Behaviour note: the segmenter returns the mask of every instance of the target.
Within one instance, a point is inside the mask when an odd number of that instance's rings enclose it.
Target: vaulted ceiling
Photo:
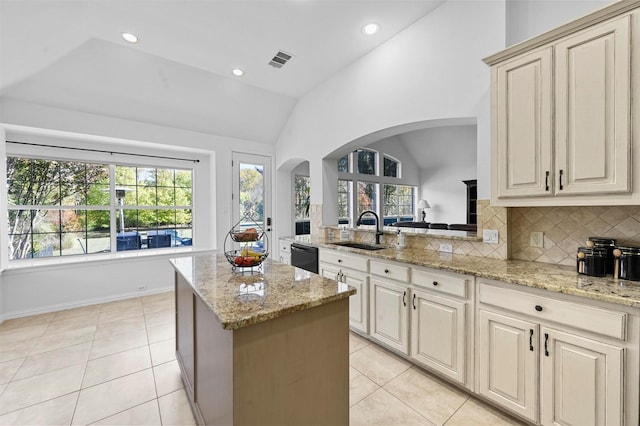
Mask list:
[[[297,100],[307,92],[427,14],[445,1],[443,0],[0,0],[0,98],[13,99],[50,106],[268,143],[275,143]],[[267,64],[279,49],[294,56],[281,70]],[[375,36],[364,36],[361,27],[368,22],[378,22],[382,29]],[[138,44],[129,44],[120,37],[121,32],[132,32],[140,38]],[[246,74],[239,79],[230,73],[234,67],[242,68]]]

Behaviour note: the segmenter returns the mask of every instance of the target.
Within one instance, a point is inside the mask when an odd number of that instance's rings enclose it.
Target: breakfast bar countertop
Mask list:
[[[319,306],[346,298],[356,293],[355,288],[294,267],[267,259],[262,266],[262,270],[246,268],[246,272],[234,271],[222,252],[213,252],[204,254],[177,258],[169,260],[175,269],[192,287],[195,293],[206,303],[221,324],[223,329],[232,330],[273,319],[286,314]]]
[[[578,274],[574,267],[519,260],[505,260],[465,255],[446,253],[414,248],[395,249],[395,247],[388,247],[382,250],[370,251],[339,246],[334,244],[337,240],[328,240],[322,237],[301,236],[286,238],[287,240],[304,244],[367,256],[372,259],[386,260],[464,274],[535,288],[633,307],[640,307],[640,282],[617,279],[610,277],[594,277]]]

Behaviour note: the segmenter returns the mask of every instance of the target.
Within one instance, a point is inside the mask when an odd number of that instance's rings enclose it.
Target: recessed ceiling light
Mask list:
[[[121,34],[121,35],[124,40],[130,43],[136,43],[138,42],[138,38],[135,34],[125,32]]]
[[[362,32],[366,35],[372,35],[378,32],[380,28],[380,25],[376,23],[369,23],[362,27]]]
[[[232,73],[234,76],[241,77],[244,75],[244,71],[243,70],[238,68],[234,68],[232,71]]]

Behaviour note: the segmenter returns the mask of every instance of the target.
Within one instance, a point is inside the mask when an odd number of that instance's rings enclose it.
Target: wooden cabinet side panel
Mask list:
[[[176,322],[176,355],[181,365],[186,388],[192,399],[194,398],[195,374],[195,358],[194,335],[194,295],[191,287],[180,274],[175,273]]]
[[[349,425],[349,355],[348,300],[341,300],[336,302],[287,315],[235,331],[234,340],[234,376],[233,391],[235,404],[234,411],[234,424],[307,425]]]
[[[233,331],[224,330],[211,311],[200,299],[196,297],[195,308],[195,318],[196,322],[195,335],[195,369],[196,405],[206,425],[228,425],[233,424],[233,376],[234,372],[233,361]]]

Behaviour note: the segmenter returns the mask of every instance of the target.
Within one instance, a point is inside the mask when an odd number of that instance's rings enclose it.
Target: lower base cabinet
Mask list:
[[[406,355],[410,354],[409,353],[408,312],[409,288],[391,281],[372,278],[371,281],[370,304],[371,309],[370,314],[370,336],[391,348]]]
[[[479,376],[478,391],[481,395],[521,416],[534,422],[538,421],[538,345],[533,343],[538,335],[538,326],[533,323],[502,314],[480,310],[477,319],[478,327],[477,344],[478,366]]]
[[[541,336],[543,343],[541,358],[541,420],[543,425],[623,425],[623,379],[624,349],[572,334],[542,327]]]
[[[466,346],[467,337],[466,316],[466,306],[465,302],[438,296],[414,289],[411,298],[411,345],[410,354],[411,358],[423,365],[433,369],[455,381],[461,384],[466,384]]]
[[[496,288],[480,282],[476,345],[478,378],[478,393],[493,402],[534,423],[544,425],[589,426],[638,425],[639,382],[638,377],[639,360],[638,345],[639,334],[638,313],[614,307],[609,309],[517,291]],[[509,309],[518,309],[512,305],[519,305],[519,312],[509,313]]]

